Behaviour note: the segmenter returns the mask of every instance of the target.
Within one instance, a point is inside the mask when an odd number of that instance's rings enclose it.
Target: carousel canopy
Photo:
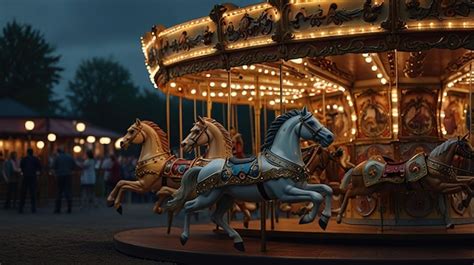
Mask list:
[[[186,98],[233,104],[246,104],[274,109],[281,108],[280,102],[287,108],[297,108],[306,105],[336,133],[338,141],[347,142],[357,138],[359,142],[390,141],[399,138],[412,137],[436,140],[442,137],[458,134],[466,130],[465,126],[453,127],[444,121],[451,102],[457,102],[456,119],[447,117],[457,125],[466,123],[466,113],[471,81],[474,41],[474,2],[466,0],[446,1],[424,0],[390,1],[363,1],[270,0],[266,2],[244,7],[227,4],[214,6],[207,16],[170,27],[155,26],[141,38],[142,48],[151,81],[158,88],[169,94]]]

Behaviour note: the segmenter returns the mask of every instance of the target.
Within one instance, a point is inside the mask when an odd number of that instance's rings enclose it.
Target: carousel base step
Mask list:
[[[118,251],[128,255],[140,258],[161,261],[168,261],[183,264],[255,264],[263,265],[294,264],[302,265],[307,264],[363,264],[367,265],[374,264],[471,264],[474,260],[474,253],[472,245],[466,245],[466,240],[457,244],[439,244],[441,243],[411,245],[371,244],[365,240],[360,240],[358,244],[343,244],[328,242],[320,242],[308,243],[304,241],[291,239],[281,240],[267,240],[267,252],[261,252],[261,243],[258,237],[244,237],[245,252],[241,252],[235,249],[233,241],[223,234],[213,232],[216,225],[191,225],[190,237],[185,246],[181,246],[180,239],[181,228],[172,228],[171,233],[167,235],[166,228],[153,228],[130,230],[117,233],[114,237],[114,246]],[[336,233],[327,233],[331,235]]]
[[[387,226],[359,225],[346,224],[346,223],[337,224],[335,220],[331,219],[325,232],[317,225],[317,222],[303,225],[298,224],[299,219],[291,218],[280,218],[278,223],[274,223],[274,229],[271,229],[271,222],[267,220],[266,228],[267,230],[266,235],[268,239],[275,240],[293,240],[304,241],[309,243],[318,242],[327,242],[351,244],[360,244],[361,241],[365,244],[377,244],[381,243],[396,244],[410,244],[431,243],[436,242],[444,244],[448,243],[453,244],[466,244],[474,247],[474,224],[470,224],[456,225],[454,229],[447,229],[443,226]],[[248,228],[244,228],[241,222],[233,221],[232,226],[238,231],[240,235],[248,237],[260,237],[260,220],[251,220]],[[221,229],[217,233],[225,233]]]

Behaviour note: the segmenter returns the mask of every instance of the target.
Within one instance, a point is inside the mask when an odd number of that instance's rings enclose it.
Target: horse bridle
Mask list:
[[[455,176],[456,174],[455,170],[456,171],[460,171],[464,173],[470,174],[470,175],[474,173],[474,172],[467,170],[451,165],[446,164],[430,158],[428,158],[428,162],[429,162],[428,166],[435,169],[436,170],[446,174],[451,174]],[[459,155],[464,158],[470,159],[474,159],[474,155],[468,151],[460,144],[463,141],[459,140],[458,140],[455,151],[455,154]]]
[[[308,121],[312,116],[312,114],[308,112],[305,116],[301,116],[299,119],[300,123],[300,126],[298,131],[298,135],[301,139],[301,133],[303,126],[309,131],[311,135],[313,140],[316,140],[319,133],[323,128],[323,127],[321,124],[319,128],[315,129],[307,123],[307,119]]]
[[[208,125],[201,125],[203,126],[198,125],[198,126],[200,129],[199,133],[196,134],[196,136],[192,137],[191,136],[189,140],[192,142],[192,146],[195,147],[197,144],[197,142],[203,133],[206,135],[207,139],[208,143],[209,142],[211,138],[207,132]]]
[[[134,126],[132,127],[135,131],[130,138],[129,142],[133,142],[134,140],[137,136],[139,133],[142,137],[144,141],[146,137],[146,136],[141,127],[137,128]]]
[[[463,144],[461,144],[462,142],[462,140],[458,140],[456,148],[455,153],[465,158],[472,159],[474,158],[474,155],[470,152],[465,149]]]

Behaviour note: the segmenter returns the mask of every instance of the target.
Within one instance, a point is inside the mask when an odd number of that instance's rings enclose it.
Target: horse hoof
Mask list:
[[[299,224],[306,224],[310,222],[308,219],[310,218],[305,218],[309,215],[304,215],[301,219],[300,217]]]
[[[342,217],[338,215],[336,219],[337,224],[340,224],[342,221]]]
[[[106,204],[108,208],[109,207],[113,207],[114,205],[114,201],[112,200],[113,201],[107,200]]]
[[[324,230],[326,230],[328,224],[327,221],[322,221],[324,220],[320,219],[319,222],[318,221],[320,227]]]
[[[234,244],[234,248],[238,250],[239,251],[244,252],[245,250],[245,248],[243,242],[237,242],[235,243]]]
[[[188,239],[188,237],[183,235],[181,235],[180,238],[180,242],[183,247],[186,243]]]
[[[450,223],[446,225],[446,229],[454,229],[455,225],[452,223]]]
[[[161,207],[157,207],[152,210],[157,214],[162,214],[163,211]]]
[[[123,212],[122,207],[123,206],[120,206],[116,209],[119,214],[122,215],[122,210]]]
[[[249,222],[248,221],[244,221],[244,223],[243,223],[245,228],[248,229],[249,225]]]

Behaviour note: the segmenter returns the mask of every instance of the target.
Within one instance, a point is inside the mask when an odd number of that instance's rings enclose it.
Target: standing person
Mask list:
[[[18,195],[18,184],[20,177],[21,171],[18,164],[17,157],[17,152],[12,152],[9,159],[4,162],[3,171],[3,177],[7,184],[7,190],[5,203],[4,208],[9,209],[10,207],[15,208],[16,206],[16,202]]]
[[[244,144],[243,139],[241,134],[237,132],[235,128],[231,127],[230,130],[230,135],[232,139],[233,145],[233,156],[237,157],[238,158],[243,158],[245,157],[243,148]]]
[[[112,154],[110,157],[111,162],[110,173],[107,183],[110,190],[112,190],[121,178],[121,167],[119,162],[116,156]]]
[[[27,156],[23,158],[20,163],[20,167],[23,174],[23,179],[21,187],[20,204],[19,209],[19,213],[22,213],[23,211],[27,189],[29,190],[31,198],[31,209],[32,213],[36,213],[36,194],[37,178],[41,170],[41,165],[39,159],[33,155],[33,151],[30,147],[27,150]]]
[[[59,148],[57,152],[58,152],[53,164],[53,169],[56,177],[58,188],[58,192],[55,207],[54,213],[61,213],[61,207],[62,195],[64,195],[67,201],[68,211],[66,212],[71,213],[72,209],[72,174],[76,164],[72,156],[64,152],[63,148]]]
[[[111,188],[109,187],[110,177],[112,165],[112,161],[110,156],[104,156],[104,157],[101,163],[100,168],[103,173],[103,180],[105,184],[105,190],[106,196],[112,191],[113,187]]]
[[[87,158],[81,165],[82,170],[81,179],[81,208],[90,208],[90,206],[96,206],[95,195],[96,174],[95,169],[96,161],[94,160],[93,153],[90,149],[86,153]]]

